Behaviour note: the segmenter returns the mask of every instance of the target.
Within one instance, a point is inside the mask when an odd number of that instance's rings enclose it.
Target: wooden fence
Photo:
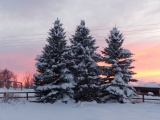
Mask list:
[[[11,95],[11,98],[14,98],[12,99],[17,98],[25,98],[25,99],[30,101],[29,98],[37,98],[35,95],[35,93],[38,93],[36,92],[0,92],[0,98],[4,98],[8,95]],[[143,94],[139,94],[137,95],[141,97],[135,97],[131,99],[141,99],[144,103],[145,101],[146,100],[160,100],[160,95],[153,95]],[[152,98],[145,98],[145,96],[152,96]],[[159,98],[153,98],[158,96]],[[33,101],[32,99],[31,101]]]
[[[141,97],[135,97],[131,99],[141,99],[144,103],[145,101],[146,100],[160,100],[160,96],[158,95],[160,94],[154,95],[142,94],[138,94],[138,96],[143,96]],[[145,98],[145,96],[152,96],[152,98]],[[159,98],[153,98],[155,97],[159,97]]]
[[[11,97],[9,98],[27,98],[25,99],[29,100],[29,98],[37,98],[35,95],[35,93],[38,93],[36,92],[0,92],[0,98],[4,98],[8,96],[7,95]]]

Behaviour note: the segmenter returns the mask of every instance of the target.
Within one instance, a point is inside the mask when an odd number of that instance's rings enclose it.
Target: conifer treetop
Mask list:
[[[82,45],[84,47],[89,47],[87,49],[91,50],[92,51],[93,50],[94,51],[99,47],[94,46],[95,44],[95,39],[92,39],[94,38],[90,35],[88,34],[90,34],[90,30],[85,26],[85,21],[83,20],[82,19],[79,26],[78,24],[76,31],[75,30],[75,35],[72,35],[73,39],[70,39],[70,40],[72,44],[73,47],[73,45],[76,46],[74,45],[78,46]]]
[[[86,27],[85,26],[85,21],[83,20],[81,20],[81,22],[79,26],[77,27],[75,36],[72,37],[76,37],[85,36],[87,37],[88,34],[89,36],[90,30]],[[91,37],[90,35],[89,37]]]
[[[54,38],[55,40],[56,37],[63,38],[63,40],[66,36],[65,35],[64,29],[62,27],[63,24],[59,22],[61,21],[57,18],[57,20],[53,23],[54,25],[54,27],[50,29],[49,35],[51,35],[47,38],[49,39]]]

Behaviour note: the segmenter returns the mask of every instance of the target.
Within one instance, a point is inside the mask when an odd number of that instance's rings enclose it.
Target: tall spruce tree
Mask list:
[[[106,63],[111,65],[108,67],[106,72],[107,74],[106,80],[111,81],[107,84],[106,85],[106,91],[107,91],[109,95],[106,97],[111,100],[116,100],[123,103],[124,102],[130,98],[131,96],[135,95],[135,92],[132,86],[129,85],[128,82],[136,82],[137,80],[132,78],[132,75],[136,74],[130,69],[135,68],[130,64],[135,60],[131,59],[131,58],[133,54],[127,49],[122,48],[122,45],[124,41],[122,33],[119,33],[121,32],[116,29],[118,28],[113,28],[110,32],[108,39],[106,39],[107,44],[108,42],[108,47],[105,48],[103,52],[102,50],[103,56],[104,54],[103,61]]]
[[[74,38],[70,39],[71,43],[71,46],[74,56],[72,60],[72,64],[71,68],[75,78],[75,83],[77,84],[75,88],[75,98],[76,102],[81,101],[99,101],[99,91],[100,87],[98,83],[100,79],[100,78],[98,75],[98,66],[96,62],[98,61],[100,56],[97,54],[95,52],[98,47],[94,46],[95,44],[95,39],[93,39],[93,37],[89,35],[89,29],[85,27],[85,21],[82,20],[80,24],[77,28],[75,34],[75,35],[71,36]]]
[[[49,36],[47,39],[48,44],[43,48],[43,53],[42,55],[38,55],[36,59],[38,61],[36,64],[37,69],[38,73],[34,75],[34,77],[35,91],[40,92],[35,95],[39,97],[37,100],[40,102],[48,102],[53,103],[58,101],[67,102],[73,99],[73,91],[74,85],[73,76],[69,69],[67,67],[67,63],[68,59],[67,57],[68,47],[66,47],[65,33],[63,27],[62,29],[62,24],[61,24],[59,19],[57,19],[54,23],[54,27],[50,29]]]

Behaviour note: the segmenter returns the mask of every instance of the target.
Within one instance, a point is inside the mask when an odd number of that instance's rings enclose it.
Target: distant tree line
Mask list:
[[[71,45],[67,46],[66,34],[59,19],[54,22],[54,26],[50,30],[49,35],[47,39],[48,45],[47,43],[43,49],[42,54],[36,57],[37,62],[36,65],[37,71],[38,73],[34,74],[34,89],[39,93],[36,93],[38,103],[39,102],[47,102],[51,103],[58,102],[72,102],[95,101],[101,103],[112,101],[113,102],[119,102],[124,103],[129,100],[132,96],[136,95],[135,91],[132,86],[127,83],[132,82],[138,81],[131,76],[135,74],[132,70],[133,66],[130,64],[135,60],[131,59],[133,54],[128,50],[121,47],[124,41],[123,34],[115,27],[111,30],[109,35],[106,40],[107,43],[106,46],[102,52],[102,55],[96,53],[98,46],[94,46],[96,41],[90,34],[90,30],[85,26],[85,21],[82,20],[80,24],[76,27],[75,33],[70,40]],[[100,66],[96,63],[103,62],[109,66]],[[105,75],[105,78],[101,78],[100,75]]]

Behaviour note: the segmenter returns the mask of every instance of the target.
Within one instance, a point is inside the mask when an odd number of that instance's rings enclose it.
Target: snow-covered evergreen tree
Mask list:
[[[85,27],[85,21],[82,20],[80,24],[77,28],[75,34],[71,40],[71,46],[74,56],[72,60],[72,64],[71,68],[75,78],[75,83],[77,84],[75,88],[75,98],[76,102],[81,101],[99,101],[99,86],[98,81],[99,83],[100,78],[98,75],[98,66],[96,62],[98,61],[100,56],[97,54],[95,52],[98,47],[94,46],[95,44],[95,39],[93,39],[93,37],[89,35],[89,29]]]
[[[113,28],[110,32],[108,39],[106,39],[107,44],[108,42],[108,47],[105,48],[103,52],[102,50],[103,56],[104,54],[103,61],[106,63],[111,65],[107,68],[106,74],[107,72],[107,76],[105,80],[108,80],[109,82],[110,83],[106,84],[106,91],[107,91],[109,95],[108,96],[107,95],[108,99],[117,100],[120,102],[124,102],[130,98],[131,96],[135,95],[135,92],[132,86],[129,85],[128,82],[136,82],[137,80],[132,78],[132,75],[136,74],[130,69],[135,68],[130,64],[135,60],[131,59],[131,58],[133,54],[127,49],[122,48],[123,41],[124,41],[122,33],[119,33],[121,32],[116,29],[118,28]]]
[[[58,19],[54,22],[54,26],[51,30],[50,28],[49,36],[47,39],[48,44],[43,48],[43,53],[42,55],[38,55],[36,58],[37,61],[36,66],[38,73],[34,75],[34,77],[35,91],[40,92],[35,95],[39,97],[37,100],[40,102],[48,102],[52,103],[60,101],[65,102],[72,100],[73,96],[73,91],[74,85],[73,76],[69,69],[67,67],[67,62],[68,60],[66,56],[68,51],[68,47],[66,47],[65,33],[63,27],[62,29],[62,24],[61,24],[59,19]]]

